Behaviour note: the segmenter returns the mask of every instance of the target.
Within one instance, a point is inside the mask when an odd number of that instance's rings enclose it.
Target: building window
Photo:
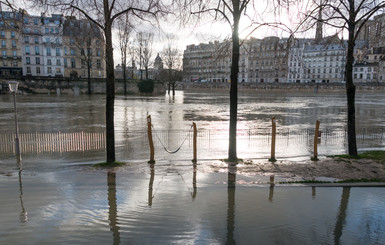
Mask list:
[[[14,40],[12,40],[12,48],[16,48],[16,41]]]
[[[11,38],[15,38],[15,32],[13,30],[11,33]]]
[[[7,56],[7,52],[8,51],[4,50],[2,52],[2,57],[6,58]]]
[[[26,67],[27,71],[27,74],[31,74],[31,67]]]
[[[70,52],[71,56],[75,56],[75,49],[71,48]]]
[[[40,55],[40,51],[39,46],[35,46],[35,55]]]
[[[71,68],[76,68],[76,63],[75,58],[71,58]]]
[[[56,56],[61,56],[60,48],[56,48]]]
[[[68,59],[64,59],[64,67],[67,68],[68,67],[67,60]]]
[[[56,68],[56,74],[61,74],[61,68]]]
[[[45,28],[45,34],[49,34],[49,28]]]
[[[25,54],[28,55],[30,54],[30,47],[29,46],[25,46]]]
[[[101,61],[99,58],[97,61],[97,69],[101,69]]]
[[[59,66],[61,66],[61,60],[59,59],[56,60],[56,65]]]
[[[2,31],[1,30],[0,35],[2,38],[5,38],[5,33],[6,32]]]
[[[64,55],[67,55],[67,47],[64,47]]]
[[[34,37],[34,40],[35,44],[39,44],[39,37]]]
[[[24,38],[24,43],[28,44],[29,42],[29,38],[30,37],[26,36]]]
[[[13,57],[15,57],[16,59],[17,55],[17,51],[13,51]]]
[[[97,56],[101,56],[101,52],[99,48],[97,48]]]
[[[4,40],[2,40],[1,43],[2,48],[6,48],[6,41]]]
[[[31,62],[30,61],[30,57],[26,57],[26,64],[30,64]]]
[[[51,66],[52,64],[51,59],[47,59],[47,65]]]
[[[52,74],[52,67],[47,67],[47,72],[48,74]]]
[[[40,67],[36,67],[36,74],[40,74]]]
[[[46,48],[47,56],[51,56],[51,49],[52,48],[48,47]]]
[[[34,20],[34,24],[37,25],[38,25],[38,19],[36,17]]]

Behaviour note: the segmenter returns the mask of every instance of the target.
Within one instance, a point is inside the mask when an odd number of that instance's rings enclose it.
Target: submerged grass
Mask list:
[[[107,168],[118,167],[126,165],[127,164],[123,162],[119,162],[115,161],[116,162],[108,163],[110,162],[105,162],[99,163],[92,165],[95,167],[100,167]]]
[[[339,159],[339,160],[344,161],[343,159],[367,159],[374,160],[381,163],[385,163],[385,151],[368,151],[358,154],[357,156],[353,156],[346,154],[342,155],[338,155],[330,156],[330,157]]]
[[[385,182],[385,180],[383,179],[367,179],[364,178],[360,179],[349,179],[337,181],[327,181],[309,180],[295,181],[279,182],[279,184],[305,184],[330,183],[360,183],[381,182]]]

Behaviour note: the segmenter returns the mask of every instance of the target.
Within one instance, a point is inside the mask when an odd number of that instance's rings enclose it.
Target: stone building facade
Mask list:
[[[21,38],[20,28],[22,25],[23,13],[19,12],[9,12],[5,11],[0,13],[0,41],[1,45],[0,48],[1,52],[0,61],[0,77],[10,77],[15,76],[17,77],[22,75],[22,58],[20,36]]]

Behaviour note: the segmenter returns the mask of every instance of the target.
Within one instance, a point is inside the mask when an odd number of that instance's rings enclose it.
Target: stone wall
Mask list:
[[[345,84],[341,83],[238,83],[238,91],[266,91],[289,92],[331,92],[345,92]],[[230,83],[217,83],[183,82],[179,82],[176,89],[188,91],[201,90],[230,90]],[[377,92],[385,92],[385,83],[356,83],[356,91]]]

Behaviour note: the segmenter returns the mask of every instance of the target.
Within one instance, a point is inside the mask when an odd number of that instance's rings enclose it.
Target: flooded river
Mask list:
[[[114,171],[93,168],[91,164],[105,160],[104,140],[105,100],[103,95],[75,96],[31,95],[17,97],[22,154],[24,170],[20,172],[16,169],[13,145],[14,120],[13,97],[6,95],[0,95],[0,244],[294,244],[385,244],[385,193],[383,188],[332,187],[332,188],[267,185],[269,176],[237,173],[236,169],[213,171],[206,163],[214,159],[225,158],[227,153],[228,107],[228,94],[217,92],[186,93],[179,91],[175,97],[163,96],[117,96],[115,106],[115,119],[117,160],[126,161],[128,165]],[[316,120],[320,120],[323,133],[319,143],[321,155],[346,152],[346,100],[344,94],[282,93],[242,93],[239,98],[238,157],[268,159],[270,146],[271,116],[277,118],[277,158],[309,158],[313,147],[313,134]],[[384,149],[383,129],[385,125],[385,98],[382,93],[357,94],[357,122],[360,149]],[[148,156],[147,127],[146,118],[149,114],[153,117],[156,165],[147,164]],[[193,121],[198,125],[198,165],[191,164],[192,150],[191,125]],[[182,148],[178,153],[171,155],[164,151],[163,146],[174,150],[183,142]]]
[[[182,160],[191,159],[192,149],[192,137],[191,126],[194,121],[198,129],[198,159],[213,159],[226,158],[228,146],[229,103],[228,92],[201,92],[197,93],[178,91],[174,98],[167,95],[155,96],[117,96],[115,104],[115,134],[118,159],[123,161],[148,159],[147,116],[151,115],[153,124],[156,159],[161,160],[173,159]],[[321,123],[322,136],[319,140],[319,156],[345,153],[347,148],[346,123],[346,99],[344,93],[306,93],[244,92],[239,95],[238,132],[238,157],[257,159],[270,158],[271,118],[276,117],[277,129],[276,158],[308,158],[313,152],[315,123],[318,119]],[[30,95],[17,97],[19,123],[23,156],[33,161],[39,154],[39,159],[48,154],[57,158],[69,158],[81,162],[83,157],[91,156],[96,162],[105,159],[105,100],[104,95],[80,96]],[[385,145],[385,96],[381,93],[357,93],[356,114],[359,150],[376,149],[383,149]],[[14,112],[12,96],[2,95],[0,99],[0,135],[1,139],[0,152],[5,157],[12,157],[13,153]],[[171,157],[164,149],[173,151],[183,144],[179,152]]]

